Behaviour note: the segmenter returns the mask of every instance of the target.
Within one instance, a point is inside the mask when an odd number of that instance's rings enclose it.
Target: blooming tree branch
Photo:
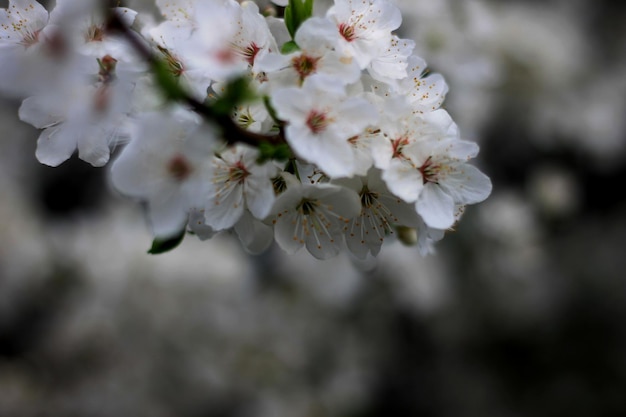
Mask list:
[[[41,163],[56,167],[78,151],[78,157],[95,166],[108,165],[112,147],[124,144],[121,154],[109,165],[112,183],[121,193],[145,202],[155,238],[150,254],[173,249],[188,232],[203,240],[225,231],[233,231],[249,253],[262,253],[273,241],[290,254],[304,247],[315,257],[323,260],[345,250],[360,259],[378,255],[385,240],[417,233],[416,243],[421,254],[432,252],[434,243],[459,220],[466,205],[483,201],[491,192],[491,180],[468,162],[477,155],[478,145],[462,140],[457,126],[441,106],[448,88],[442,76],[428,73],[425,61],[412,53],[416,43],[395,35],[403,17],[390,0],[336,0],[323,16],[313,16],[313,0],[274,1],[285,8],[284,18],[265,17],[253,1],[217,0],[155,0],[164,18],[153,23],[129,8],[104,6],[100,0],[59,0],[51,13],[34,0],[10,0],[8,8],[0,11],[0,91],[24,98],[19,114],[22,120],[41,130],[35,154]]]

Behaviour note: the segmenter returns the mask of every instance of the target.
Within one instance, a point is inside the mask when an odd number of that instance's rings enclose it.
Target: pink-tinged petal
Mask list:
[[[453,198],[443,190],[437,184],[427,184],[423,189],[416,204],[417,211],[428,226],[438,229],[446,229],[452,226],[455,221],[454,211],[455,205]]]
[[[40,163],[54,167],[59,165],[71,157],[76,149],[77,143],[77,137],[69,132],[63,125],[56,126],[43,130],[40,135],[37,142],[36,157]]]

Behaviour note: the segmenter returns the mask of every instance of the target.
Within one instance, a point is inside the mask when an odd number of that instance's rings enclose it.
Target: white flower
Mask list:
[[[365,259],[370,252],[372,256],[377,256],[386,236],[394,234],[394,226],[402,225],[415,228],[419,223],[419,218],[413,205],[407,203],[390,193],[381,177],[381,171],[372,168],[365,177],[355,177],[351,179],[340,179],[335,182],[358,192],[361,204],[361,211],[359,215],[354,217],[349,223],[344,226],[345,236],[348,249],[359,259]]]
[[[360,212],[360,204],[358,194],[352,190],[335,185],[327,184],[290,186],[285,192],[278,196],[273,209],[274,217],[274,236],[279,246],[288,253],[293,254],[303,246],[315,257],[319,259],[324,259],[334,256],[339,252],[342,241],[343,228],[348,221]]]
[[[285,55],[278,53],[271,53],[259,59],[258,69],[266,72],[270,82],[280,86],[299,85],[309,77],[315,74],[324,74],[347,85],[355,82],[359,79],[361,72],[359,67],[351,57],[347,57],[336,51],[340,38],[333,23],[326,19],[314,17],[307,20],[298,28],[294,39],[299,47],[298,51]]]
[[[187,26],[191,28],[195,27],[195,7],[198,2],[197,0],[156,0],[156,3],[162,15],[165,19],[174,23],[180,27],[184,27]]]
[[[53,87],[46,94],[30,97],[24,100],[19,110],[20,119],[38,128],[43,130],[38,139],[36,155],[40,162],[52,166],[56,166],[67,160],[78,148],[79,158],[95,166],[101,166],[109,162],[110,148],[128,136],[126,125],[133,85],[130,81],[116,78],[116,60],[106,55],[100,61],[99,68],[95,58],[91,61],[93,65],[92,76],[97,80],[95,84],[83,85],[84,78],[78,76]]]
[[[199,239],[204,241],[213,237],[217,232],[212,228],[205,223],[204,208],[190,207],[189,210],[189,215],[187,227],[190,232],[196,235]]]
[[[277,52],[278,48],[265,19],[259,12],[258,6],[252,2],[246,2],[240,5],[233,0],[220,0],[222,1],[199,2],[196,7],[196,18],[200,23],[182,51],[192,65],[204,68],[214,81],[223,81],[248,72],[258,72],[257,61],[270,52]]]
[[[336,0],[334,5],[328,11],[326,16],[335,23],[336,28],[341,36],[340,41],[340,52],[355,59],[359,64],[360,68],[364,69],[376,58],[384,54],[390,43],[391,33],[400,26],[402,19],[400,10],[388,0]]]
[[[415,46],[415,42],[407,39],[400,39],[398,36],[394,35],[389,38],[387,47],[378,55],[374,57],[367,68],[368,72],[374,79],[382,81],[395,86],[396,81],[407,77],[407,71],[408,61]]]
[[[402,154],[408,162],[401,162],[399,158],[394,159],[384,174],[385,181],[389,185],[393,184],[394,193],[407,195],[396,191],[404,189],[412,190],[411,197],[416,194],[415,205],[417,211],[428,226],[438,229],[446,229],[452,226],[456,219],[456,213],[458,205],[474,204],[482,201],[490,195],[492,186],[489,178],[466,162],[478,154],[478,146],[474,143],[453,138],[416,141],[404,147]],[[412,198],[406,200],[411,203]]]
[[[41,4],[31,0],[10,0],[7,9],[0,9],[0,89],[5,93],[18,96],[22,96],[40,91],[54,82],[54,74],[64,66],[64,49],[57,41],[56,28],[48,24],[49,16],[48,12]]]
[[[422,113],[433,111],[439,108],[443,102],[448,89],[446,82],[440,74],[426,74],[427,66],[426,62],[420,57],[414,55],[408,58],[409,70],[408,77],[401,81],[399,87],[399,92],[405,96],[416,112]]]
[[[252,254],[259,254],[266,250],[273,241],[274,233],[273,227],[254,217],[249,210],[245,210],[242,216],[234,226],[234,230],[243,246],[246,251]]]
[[[38,43],[40,31],[47,25],[49,16],[47,11],[42,5],[35,1],[31,0],[9,0],[9,6],[5,9],[0,9],[0,45],[4,48],[12,45],[26,49]]]
[[[265,104],[259,101],[259,102],[248,103],[234,107],[233,120],[243,129],[258,133],[269,133],[274,125],[274,122],[270,116]]]
[[[249,210],[256,219],[263,219],[268,216],[275,199],[272,178],[277,174],[277,169],[271,162],[260,165],[256,162],[260,154],[258,150],[245,145],[237,145],[227,149],[212,159],[212,174],[208,183],[207,198],[205,208],[205,216],[206,224],[217,230],[221,230],[233,227],[242,216],[245,209]]]
[[[364,99],[356,97],[347,97],[343,87],[330,78],[318,75],[307,79],[301,88],[292,87],[279,90],[272,95],[272,102],[279,117],[288,122],[286,129],[286,139],[296,154],[305,160],[314,163],[331,178],[352,176],[355,172],[356,166],[355,154],[349,141],[352,137],[363,132],[368,125],[376,121],[377,113],[374,107]]]
[[[172,76],[181,83],[183,87],[199,100],[204,100],[207,96],[207,91],[211,83],[211,79],[206,69],[202,66],[194,65],[194,60],[183,54],[189,50],[185,46],[189,41],[191,34],[191,27],[184,26],[180,28],[177,22],[169,21],[165,21],[148,31],[149,38],[155,45],[158,52],[158,56],[163,60]]]
[[[112,183],[121,193],[147,201],[149,213],[154,235],[158,237],[168,237],[176,234],[183,230],[188,220],[190,209],[196,209],[203,206],[202,193],[206,179],[210,177],[210,161],[215,141],[215,135],[208,126],[199,124],[195,119],[188,116],[183,118],[161,113],[144,114],[138,121],[130,142],[112,166],[111,175]]]
[[[50,14],[50,23],[58,26],[64,38],[69,44],[75,53],[96,58],[108,55],[113,56],[117,61],[133,62],[138,65],[142,62],[137,58],[128,42],[119,35],[106,30],[106,21],[107,17],[100,0],[58,0],[56,6]],[[131,9],[122,7],[110,9],[119,19],[124,26],[131,27],[138,13]]]

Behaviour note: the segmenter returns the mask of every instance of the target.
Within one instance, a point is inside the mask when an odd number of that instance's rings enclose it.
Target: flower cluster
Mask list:
[[[110,167],[112,184],[122,193],[146,202],[155,240],[155,253],[191,232],[203,240],[225,230],[234,230],[248,252],[260,253],[274,241],[290,254],[305,246],[315,258],[326,259],[346,248],[359,259],[377,255],[384,240],[402,230],[416,230],[419,251],[425,254],[459,218],[465,206],[483,201],[491,193],[491,180],[467,162],[479,152],[476,144],[461,139],[456,124],[441,106],[448,87],[440,74],[429,74],[424,60],[413,54],[414,42],[394,35],[401,23],[401,11],[388,0],[336,0],[323,16],[312,16],[313,0],[275,1],[285,7],[283,18],[262,14],[255,2],[228,0],[155,0],[164,18],[159,22],[144,21],[135,11],[121,7],[109,9],[96,0],[60,0],[50,13],[35,0],[10,0],[8,8],[0,10],[0,88],[4,93],[27,97],[19,108],[20,119],[42,130],[38,140],[36,155],[41,163],[56,167],[78,151],[78,157],[94,166],[106,165],[115,146],[125,145]]]

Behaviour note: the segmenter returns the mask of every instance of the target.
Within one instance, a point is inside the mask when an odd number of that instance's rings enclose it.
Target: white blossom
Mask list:
[[[202,207],[202,191],[205,182],[210,174],[210,160],[216,141],[214,132],[207,126],[188,116],[182,117],[165,113],[151,113],[145,115],[137,122],[130,142],[113,164],[111,172],[113,185],[122,193],[146,201],[154,235],[160,237],[168,237],[179,233],[187,223],[190,210]]]
[[[50,13],[34,0],[9,0],[7,9],[0,9],[0,90],[23,99],[19,112],[20,119],[41,130],[35,154],[41,163],[56,167],[77,152],[79,158],[95,166],[107,165],[113,148],[123,147],[110,169],[112,185],[123,194],[144,201],[155,238],[163,239],[189,232],[204,241],[219,233],[236,235],[247,252],[259,255],[275,241],[285,252],[294,253],[304,246],[317,259],[327,259],[345,250],[366,263],[378,254],[388,237],[410,234],[419,254],[433,253],[435,244],[460,217],[466,205],[482,201],[492,192],[489,178],[468,162],[478,154],[478,145],[462,139],[456,123],[442,105],[449,88],[442,75],[430,72],[424,59],[414,54],[416,43],[395,34],[403,20],[399,10],[390,0],[337,0],[325,13],[318,8],[313,16],[302,16],[299,9],[287,21],[279,17],[264,17],[255,2],[234,0],[154,0],[163,18],[157,22],[123,6],[109,9],[99,0],[58,0]],[[121,25],[113,29],[109,24],[114,16]],[[282,0],[273,3],[286,7],[291,3]]]
[[[300,85],[309,77],[316,74],[324,74],[346,84],[355,83],[359,78],[361,73],[358,65],[352,58],[339,53],[336,49],[339,44],[339,36],[334,25],[329,20],[318,17],[313,17],[303,23],[296,33],[294,39],[300,49],[290,54],[271,53],[259,59],[258,69],[266,72],[269,80],[281,86],[290,85]]]
[[[342,243],[343,228],[360,210],[359,196],[355,191],[339,186],[328,184],[320,184],[312,185],[305,184],[291,187],[278,197],[274,206],[274,228],[276,241],[281,248],[290,254],[294,253],[304,246],[315,257],[319,259],[326,259],[339,253]]]
[[[274,202],[274,191],[272,181],[277,172],[277,167],[270,163],[258,164],[259,153],[256,149],[243,145],[238,145],[221,152],[212,159],[212,174],[207,186],[207,200],[204,211],[206,224],[217,230],[231,228],[241,219],[246,209],[256,218],[261,220],[268,216]]]
[[[327,17],[333,21],[340,36],[340,52],[353,58],[358,62],[361,69],[365,69],[374,59],[385,54],[385,49],[389,47],[392,32],[400,26],[402,19],[400,10],[388,0],[336,0],[334,5],[327,11]]]
[[[369,124],[375,122],[377,117],[376,111],[365,99],[357,97],[347,97],[342,85],[327,77],[315,76],[307,79],[301,88],[293,87],[278,90],[271,98],[279,117],[288,122],[286,129],[286,139],[298,155],[305,160],[313,163],[331,177],[349,177],[355,174],[356,166],[355,154],[349,141],[354,136],[362,133]]]
[[[381,177],[381,172],[376,169],[371,169],[366,176],[338,180],[334,182],[354,190],[359,194],[361,206],[361,212],[344,226],[345,236],[348,249],[358,258],[365,259],[368,254],[375,256],[379,253],[381,247],[386,237],[393,235],[395,226],[418,227],[419,219],[412,205],[401,200],[389,191]]]
[[[93,84],[84,84],[74,79],[68,80],[45,93],[25,99],[19,110],[20,119],[38,128],[43,130],[38,139],[36,155],[40,162],[52,166],[57,166],[69,158],[77,149],[80,158],[95,166],[102,166],[108,162],[111,148],[128,136],[127,119],[133,86],[130,81],[116,78],[116,61],[109,55],[98,61],[93,59],[93,77],[97,81]],[[87,80],[85,76],[75,78]]]

